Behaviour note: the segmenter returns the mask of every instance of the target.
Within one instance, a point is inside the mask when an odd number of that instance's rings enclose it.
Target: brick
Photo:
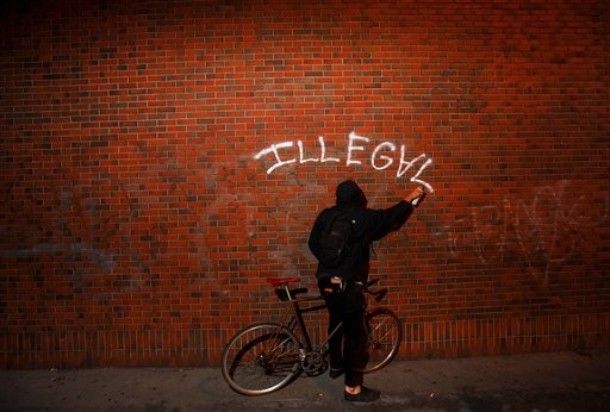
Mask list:
[[[517,2],[411,2],[369,1],[364,9],[336,0],[296,8],[286,1],[253,1],[240,8],[193,1],[171,3],[143,0],[112,9],[92,1],[76,9],[65,1],[3,8],[1,25],[0,180],[1,367],[54,367],[216,365],[225,341],[239,328],[250,322],[277,318],[282,312],[264,278],[299,275],[313,292],[315,262],[306,247],[309,228],[320,210],[334,201],[334,186],[348,176],[361,182],[373,207],[387,207],[411,189],[410,174],[396,178],[401,144],[412,158],[423,152],[434,161],[419,177],[436,188],[402,231],[378,243],[372,269],[391,289],[386,302],[405,322],[401,357],[460,356],[608,347],[610,326],[608,154],[609,106],[608,52],[599,36],[606,29],[598,1],[581,0],[577,12],[569,1],[529,4]],[[256,152],[283,142],[293,142],[292,150],[279,153],[295,161],[266,174],[274,158],[254,159]],[[393,166],[378,171],[371,164],[372,150],[384,141],[394,143]],[[324,135],[327,157],[339,157],[339,162],[300,162],[298,141],[305,143],[304,157],[322,157],[315,142]],[[352,157],[363,164],[346,165],[348,136],[351,131],[370,140]]]

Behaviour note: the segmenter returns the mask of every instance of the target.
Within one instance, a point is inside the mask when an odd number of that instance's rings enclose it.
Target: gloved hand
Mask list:
[[[413,206],[417,206],[423,200],[426,195],[426,190],[422,187],[418,187],[405,197],[405,201],[410,202]]]

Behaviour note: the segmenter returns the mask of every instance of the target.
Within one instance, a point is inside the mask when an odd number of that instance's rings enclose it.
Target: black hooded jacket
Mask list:
[[[335,268],[325,267],[321,262],[318,266],[317,278],[337,275],[348,281],[360,281],[365,282],[368,278],[370,254],[370,244],[382,238],[393,231],[397,230],[406,222],[413,210],[413,205],[403,200],[388,209],[376,210],[367,208],[367,202],[365,194],[355,182],[349,180],[343,182],[337,186],[336,197],[336,205],[322,211],[313,225],[308,244],[311,251],[318,259],[320,250],[319,239],[322,231],[326,227],[334,209],[341,208],[348,211],[356,222],[354,226],[355,243],[341,264]]]

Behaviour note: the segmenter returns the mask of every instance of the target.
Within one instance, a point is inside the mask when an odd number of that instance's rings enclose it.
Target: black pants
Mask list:
[[[365,367],[368,360],[367,345],[367,330],[365,322],[365,298],[360,286],[350,283],[342,291],[332,287],[329,278],[321,278],[318,283],[321,293],[325,300],[329,313],[329,321],[328,334],[332,332],[340,322],[344,322],[342,328],[334,334],[329,342],[330,368],[335,369],[345,369],[345,385],[352,387],[363,384],[363,375],[362,371]],[[335,289],[329,293],[328,289]]]

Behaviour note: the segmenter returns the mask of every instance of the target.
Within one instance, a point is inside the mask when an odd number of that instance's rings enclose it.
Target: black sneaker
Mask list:
[[[346,390],[344,393],[344,397],[346,401],[355,402],[372,402],[378,400],[380,397],[380,391],[362,386],[361,392],[355,395],[349,394]]]
[[[335,369],[331,368],[329,372],[329,377],[332,379],[336,379],[344,374],[344,369]]]

